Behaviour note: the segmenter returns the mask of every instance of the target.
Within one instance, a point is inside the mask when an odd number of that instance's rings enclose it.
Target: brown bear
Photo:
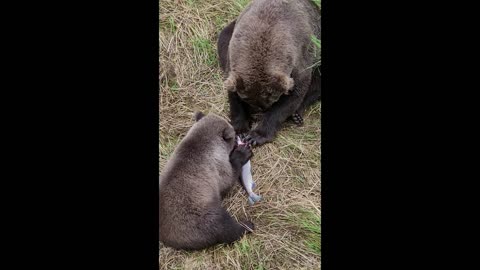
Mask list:
[[[243,222],[246,227],[235,221],[221,205],[221,199],[239,179],[242,167],[253,155],[249,145],[240,145],[236,146],[234,129],[226,120],[213,114],[205,116],[201,113],[196,113],[195,117],[196,121],[177,147],[168,161],[160,177],[159,225],[160,241],[166,245],[177,249],[192,250],[202,249],[220,243],[231,243],[242,237],[249,229],[254,230],[253,222],[247,221]]]
[[[230,117],[235,131],[240,134],[248,132],[247,141],[255,145],[260,145],[273,140],[276,133],[290,116],[298,124],[303,124],[302,116],[306,108],[320,99],[320,68],[312,68],[319,59],[319,53],[315,51],[312,37],[320,38],[320,9],[310,0],[254,0],[236,19],[221,31],[217,45],[221,68],[227,76],[224,84],[228,92],[230,108]],[[263,117],[254,129],[250,131],[251,114],[261,112]]]

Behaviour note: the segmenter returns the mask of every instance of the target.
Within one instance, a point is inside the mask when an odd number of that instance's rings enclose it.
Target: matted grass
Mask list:
[[[160,269],[318,269],[320,265],[320,215],[321,211],[320,198],[320,104],[318,103],[306,112],[304,126],[299,127],[287,122],[273,142],[255,149],[252,164],[253,177],[257,185],[255,192],[263,196],[263,200],[252,206],[248,206],[246,194],[239,185],[234,187],[223,203],[229,212],[237,219],[250,218],[255,224],[256,230],[231,246],[218,245],[205,250],[193,252],[178,251],[160,245]],[[196,110],[215,113],[227,118],[229,109],[225,91],[222,86],[223,77],[219,66],[216,51],[217,36],[220,30],[236,17],[250,0],[160,0],[160,78],[161,82],[160,111],[160,171],[164,166],[171,154],[193,123],[193,114]]]

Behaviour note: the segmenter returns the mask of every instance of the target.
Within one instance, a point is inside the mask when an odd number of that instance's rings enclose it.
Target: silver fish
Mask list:
[[[243,185],[249,197],[248,196],[248,201],[250,205],[252,205],[256,202],[260,201],[262,198],[261,196],[254,193],[253,190],[254,189],[256,185],[252,177],[250,160],[248,160],[246,164],[242,166],[242,171],[241,176]],[[242,145],[244,144],[239,137],[237,137],[237,141],[238,145]]]

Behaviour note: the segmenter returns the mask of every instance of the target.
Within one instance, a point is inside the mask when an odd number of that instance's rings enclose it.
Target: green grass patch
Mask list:
[[[236,248],[238,249],[241,254],[245,255],[249,254],[249,253],[251,249],[249,242],[246,238],[243,238],[242,240],[236,243]]]
[[[309,247],[311,251],[319,255],[321,251],[321,220],[320,215],[311,211],[303,211],[300,217],[300,227],[305,231],[306,240],[304,240],[305,244]]]
[[[177,29],[177,26],[173,17],[169,17],[167,21],[167,26],[170,31],[170,32],[174,33]]]
[[[215,65],[217,62],[216,54],[213,46],[210,40],[205,38],[199,37],[197,37],[192,40],[192,43],[195,54],[202,56],[203,61],[208,65],[211,66]]]
[[[235,0],[235,2],[234,3],[236,8],[239,13],[243,11],[247,5],[252,1],[250,0]]]
[[[261,249],[260,243],[256,240],[250,235],[250,237],[243,237],[240,241],[235,242],[234,246],[234,250],[229,254],[233,255],[234,253],[239,254],[239,261],[242,269],[265,269],[261,258],[258,257],[262,254]]]
[[[316,36],[312,35],[311,36],[311,40],[314,44],[316,48],[318,48],[320,51],[321,47],[321,42]]]
[[[263,264],[260,263],[255,269],[258,270],[264,270],[265,268],[264,269]]]
[[[169,87],[171,91],[175,93],[178,92],[179,88],[179,86],[177,82],[175,81],[169,81]]]
[[[224,18],[221,16],[216,16],[214,20],[215,28],[216,26],[217,31],[221,31],[223,29],[225,22],[225,18]]]
[[[169,17],[164,21],[166,22],[160,23],[160,31],[164,31],[168,32],[175,33],[177,29],[177,25],[173,17]]]
[[[316,36],[312,35],[311,36],[311,40],[313,44],[313,51],[315,58],[319,58],[322,56],[320,55],[321,49],[321,40],[319,40]],[[321,62],[321,60],[318,61],[312,65],[312,68],[316,68],[320,66]]]

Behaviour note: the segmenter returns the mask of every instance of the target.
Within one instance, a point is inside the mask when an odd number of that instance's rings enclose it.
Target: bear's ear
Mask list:
[[[289,76],[285,74],[278,74],[276,75],[277,81],[282,89],[284,90],[284,94],[289,94],[289,92],[293,89],[294,83],[294,79]]]
[[[198,121],[205,116],[201,111],[197,111],[196,113],[195,111],[194,118],[196,122]]]
[[[239,89],[243,88],[243,80],[238,75],[231,71],[228,77],[224,82],[224,86],[228,91],[233,92],[234,92]]]
[[[230,126],[226,128],[223,131],[222,136],[225,141],[230,141],[234,139],[235,137],[235,133],[234,129]]]

